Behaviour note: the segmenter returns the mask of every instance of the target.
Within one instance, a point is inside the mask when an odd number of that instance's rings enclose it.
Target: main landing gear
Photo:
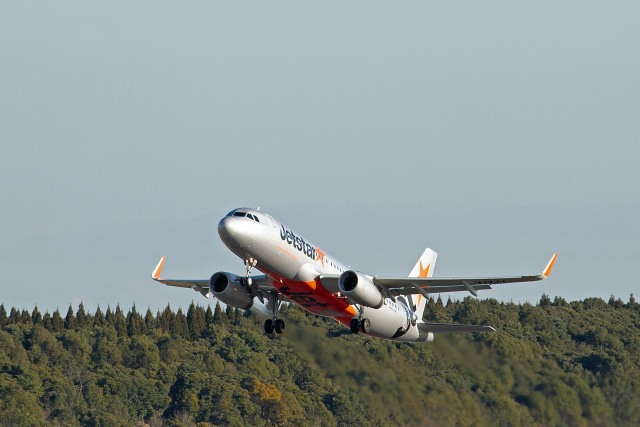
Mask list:
[[[280,334],[284,331],[285,327],[285,322],[281,319],[276,319],[275,322],[271,319],[269,319],[265,321],[264,328],[266,334],[270,334],[275,331],[276,333]]]
[[[356,318],[353,318],[350,323],[350,327],[351,331],[355,334],[357,334],[360,332],[365,333],[369,333],[371,330],[371,323],[369,319],[367,318],[360,320]]]
[[[272,319],[265,320],[264,326],[264,330],[266,334],[270,334],[274,332],[274,329],[277,334],[281,334],[285,328],[285,322],[281,319],[277,319],[277,312],[279,308],[281,302],[278,292],[272,291],[271,293],[273,302],[272,307]]]
[[[360,305],[355,305],[358,312],[358,316],[352,319],[350,323],[350,329],[352,333],[357,334],[361,332],[364,333],[369,333],[371,330],[371,321],[367,318],[363,318],[364,314],[364,307]]]

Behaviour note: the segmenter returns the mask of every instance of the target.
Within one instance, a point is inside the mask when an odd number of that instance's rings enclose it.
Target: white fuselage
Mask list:
[[[340,293],[339,288],[327,289],[320,280],[320,276],[337,276],[348,270],[346,266],[311,242],[263,212],[253,209],[243,208],[232,211],[218,223],[218,232],[221,239],[230,250],[243,260],[253,265],[267,276],[275,289],[287,298],[309,311],[318,315],[332,317],[347,327],[353,318],[368,318],[371,323],[370,335],[385,339],[414,342],[431,340],[428,335],[420,332],[416,326],[417,318],[404,297],[393,299],[387,297],[379,308],[374,308],[352,303]]]

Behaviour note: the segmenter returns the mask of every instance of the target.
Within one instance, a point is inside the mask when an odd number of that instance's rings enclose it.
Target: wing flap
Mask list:
[[[199,288],[208,289],[209,287],[209,280],[178,280],[156,279],[154,278],[156,281],[164,284],[170,286],[186,288],[201,287]]]
[[[419,287],[429,294],[433,294],[449,292],[459,292],[468,291],[466,287],[461,285],[457,286],[449,286]],[[387,288],[390,295],[410,295],[419,293],[415,287],[411,286],[412,287],[405,287]],[[488,285],[477,285],[472,287],[476,290],[488,290],[493,288]]]

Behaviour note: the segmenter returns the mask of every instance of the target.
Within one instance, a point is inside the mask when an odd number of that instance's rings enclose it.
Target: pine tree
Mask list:
[[[190,337],[193,340],[201,338],[203,330],[205,329],[204,312],[200,306],[196,307],[192,301],[189,307],[187,315],[187,321]]]
[[[53,314],[51,321],[51,328],[52,332],[59,332],[63,330],[64,328],[64,323],[65,323],[60,314],[58,309],[56,309],[56,310]]]
[[[6,309],[5,310],[4,304],[0,304],[0,329],[6,325],[8,321]]]
[[[33,311],[31,315],[34,325],[38,325],[43,326],[43,321],[42,316],[39,311],[36,304]]]
[[[229,321],[230,324],[235,324],[235,320],[236,318],[234,309],[231,306],[227,305],[226,312],[225,311],[226,316]]]
[[[544,307],[549,307],[551,304],[551,300],[544,292],[539,302],[539,306]]]
[[[105,318],[101,310],[99,305],[98,304],[97,309],[94,318],[94,325],[99,327],[104,326],[105,326],[106,322]]]
[[[84,328],[86,325],[86,314],[84,308],[83,302],[80,302],[76,315],[76,319],[77,325],[80,328]]]
[[[142,334],[146,334],[147,330],[146,325],[143,320],[141,316],[137,312],[134,304],[126,319],[127,323],[127,330],[129,337],[136,335]]]
[[[127,335],[126,319],[125,318],[118,304],[116,308],[115,314],[114,319],[115,317],[115,327],[117,334],[119,337],[123,337]]]
[[[8,324],[15,324],[20,323],[20,314],[18,310],[14,307],[12,307],[10,311],[10,314],[8,320]]]
[[[107,310],[105,314],[105,318],[106,326],[110,326],[115,328],[116,321],[115,316],[111,310],[109,304]]]
[[[170,307],[170,304],[167,304],[167,306],[162,313],[158,313],[157,319],[156,320],[158,328],[167,333],[171,334],[173,329],[174,320],[175,316],[173,312]]]
[[[26,324],[31,323],[31,317],[28,311],[24,309],[23,309],[21,313],[20,320],[22,324]]]
[[[176,314],[173,326],[172,333],[176,334],[188,340],[190,335],[189,330],[186,318],[183,313],[181,308],[179,308]]]
[[[150,308],[148,308],[144,320],[146,327],[148,331],[152,330],[156,328],[156,322]]]
[[[52,323],[52,319],[51,315],[50,315],[47,310],[43,316],[42,322],[43,320],[43,326],[46,330],[51,331],[53,330]]]
[[[219,302],[216,302],[215,310],[214,313],[213,317],[214,319],[214,323],[217,325],[227,324],[228,323],[228,319],[226,315],[223,310],[222,310]]]
[[[72,305],[70,304],[67,314],[65,318],[65,328],[68,330],[72,330],[77,328],[77,323],[74,314]]]
[[[214,317],[213,312],[209,303],[207,306],[207,309],[205,315],[205,325],[207,325],[207,326],[213,323],[214,321]]]

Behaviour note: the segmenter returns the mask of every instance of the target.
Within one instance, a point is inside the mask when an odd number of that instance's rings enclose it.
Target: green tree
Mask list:
[[[12,307],[10,311],[10,314],[8,318],[8,324],[16,324],[21,323],[21,316],[19,311],[14,307]]]
[[[27,392],[16,382],[9,379],[4,375],[0,375],[0,426],[38,426],[45,425],[43,413],[37,402],[35,395]]]
[[[187,314],[187,323],[189,331],[190,337],[193,340],[201,338],[203,332],[205,328],[205,315],[204,311],[200,306],[196,307],[192,301],[189,307]]]
[[[228,323],[228,318],[224,312],[221,308],[219,301],[216,301],[216,304],[213,317],[215,325],[223,325]]]
[[[207,309],[205,313],[205,325],[207,325],[207,326],[213,323],[214,321],[214,317],[213,312],[209,303],[207,306]]]
[[[156,320],[153,315],[150,309],[151,308],[148,308],[144,319],[145,325],[148,331],[150,331],[156,328]]]
[[[94,318],[94,325],[100,327],[105,326],[106,324],[106,320],[101,310],[99,305],[98,304]]]
[[[163,331],[168,333],[172,333],[175,316],[173,312],[170,307],[170,304],[167,304],[167,306],[162,313],[158,313],[156,320],[157,324],[157,327]]]
[[[60,314],[58,309],[56,309],[51,319],[51,330],[54,332],[59,332],[63,330],[65,325],[65,323]]]
[[[8,321],[7,316],[6,310],[4,306],[4,304],[0,304],[0,329],[6,325]]]
[[[116,324],[116,318],[114,314],[111,310],[109,304],[105,313],[105,319],[106,325],[104,326],[110,326],[114,328],[115,330]]]
[[[178,309],[175,315],[174,322],[171,326],[172,333],[180,336],[188,340],[190,337],[189,329],[185,315],[183,313],[181,308]]]
[[[119,337],[127,336],[127,331],[126,320],[118,303],[116,307],[114,318],[114,326]]]
[[[71,304],[70,303],[65,319],[65,329],[69,329],[68,330],[77,328],[77,323],[74,314],[73,308]]]
[[[133,337],[133,336],[147,333],[146,325],[141,316],[137,312],[134,304],[132,308],[128,314],[126,319],[127,325],[127,330],[129,337]]]
[[[52,331],[52,318],[48,311],[43,315],[43,326],[46,330],[51,331]]]
[[[76,315],[76,319],[77,327],[80,328],[85,328],[87,319],[87,315],[86,315],[84,307],[83,302],[80,302],[78,308]]]
[[[37,307],[38,306],[35,306],[32,312],[32,315],[31,315],[34,325],[38,325],[43,326],[43,321],[42,316]]]

